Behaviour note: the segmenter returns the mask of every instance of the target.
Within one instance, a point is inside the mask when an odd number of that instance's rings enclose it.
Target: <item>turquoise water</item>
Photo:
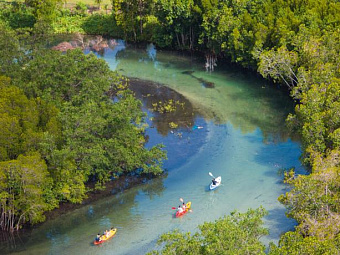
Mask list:
[[[112,68],[130,77],[153,81],[158,87],[165,85],[184,96],[194,111],[190,116],[183,115],[187,123],[174,130],[163,128],[160,135],[160,125],[166,123],[166,119],[159,119],[159,123],[153,127],[152,120],[148,118],[151,128],[146,131],[150,138],[148,146],[158,143],[163,143],[168,151],[169,160],[164,163],[168,176],[147,182],[105,198],[49,221],[35,229],[12,248],[7,244],[2,244],[8,253],[19,254],[144,254],[154,248],[155,243],[160,234],[174,229],[195,232],[198,224],[217,219],[234,210],[246,211],[249,207],[256,208],[262,205],[268,210],[269,215],[265,217],[265,226],[269,228],[270,234],[262,239],[265,244],[278,241],[280,234],[293,228],[296,222],[285,217],[285,209],[277,200],[278,196],[287,191],[288,187],[282,184],[282,176],[278,175],[278,169],[294,167],[302,174],[304,171],[298,159],[300,154],[300,143],[290,138],[284,127],[284,119],[293,108],[288,96],[267,84],[262,79],[221,64],[211,73],[205,71],[203,59],[166,52],[159,52],[151,44],[144,48],[127,47],[121,40],[114,47],[105,50],[98,56],[104,58]],[[96,233],[110,227],[115,225],[119,230],[114,238],[100,246],[91,245]],[[192,212],[181,218],[174,218],[172,207],[177,207],[180,203],[179,198],[192,202]],[[222,185],[214,191],[207,191],[211,178],[209,172],[222,177]],[[206,88],[202,81],[215,83],[213,88]],[[202,129],[191,128],[198,124]],[[151,118],[153,113],[145,108]]]

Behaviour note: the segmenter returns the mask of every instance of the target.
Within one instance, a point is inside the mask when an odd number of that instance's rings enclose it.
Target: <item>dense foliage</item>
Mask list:
[[[268,230],[262,227],[262,217],[268,213],[261,207],[255,210],[250,209],[245,213],[233,212],[228,216],[219,219],[214,222],[207,222],[199,226],[199,232],[193,234],[187,233],[180,233],[178,230],[162,235],[158,241],[158,244],[163,245],[162,249],[153,251],[149,254],[177,255],[178,254],[205,254],[209,255],[218,254],[265,254],[265,247],[259,240],[260,237],[268,234]]]
[[[284,254],[304,252],[312,243],[320,253],[328,246],[330,250],[338,248],[340,214],[339,202],[340,193],[339,188],[340,112],[340,2],[336,0],[229,0],[223,1],[211,0],[112,0],[113,13],[100,16],[87,16],[83,13],[68,13],[61,10],[59,15],[49,11],[48,5],[41,13],[25,7],[12,6],[10,11],[1,11],[1,19],[13,28],[34,27],[43,17],[57,32],[66,31],[70,24],[64,30],[55,28],[60,20],[78,15],[85,21],[77,26],[82,31],[113,36],[122,36],[131,41],[151,41],[160,47],[171,47],[179,49],[199,49],[222,58],[226,58],[243,66],[257,71],[265,77],[280,84],[287,86],[297,104],[294,114],[289,115],[287,121],[291,128],[302,136],[303,153],[302,158],[304,164],[310,168],[311,174],[307,176],[297,176],[292,172],[286,174],[286,182],[292,185],[292,190],[278,199],[287,206],[289,216],[297,219],[299,225],[295,232],[289,232],[283,236],[278,247],[271,246],[271,251]],[[16,71],[23,56],[14,57],[19,44],[13,39],[12,32],[6,30],[7,36],[0,38],[0,46],[12,45],[6,54],[0,53],[1,72]],[[8,154],[15,150],[15,146],[10,148]],[[106,26],[109,21],[112,26]],[[74,19],[77,23],[81,19]]]
[[[257,70],[265,77],[288,87],[293,98],[297,103],[295,114],[291,114],[287,120],[290,127],[301,134],[303,149],[302,161],[312,170],[310,175],[297,177],[292,173],[287,175],[287,183],[293,185],[292,191],[280,197],[280,201],[287,206],[289,216],[295,218],[299,224],[295,232],[284,235],[276,251],[283,253],[303,253],[305,248],[313,242],[320,252],[327,247],[333,250],[338,248],[340,214],[339,201],[340,194],[339,187],[340,103],[340,2],[333,0],[308,0],[286,1],[279,0],[237,1],[232,0],[222,1],[160,1],[155,2],[154,11],[148,14],[157,17],[154,28],[157,32],[152,39],[160,46],[173,46],[177,48],[201,48],[249,68]],[[129,22],[129,31],[142,32],[135,23]],[[191,31],[195,32],[196,38],[192,39]],[[113,1],[114,4],[122,1]]]
[[[156,175],[161,173],[162,161],[166,156],[160,145],[146,149],[144,132],[145,124],[144,119],[145,115],[141,110],[141,104],[127,88],[127,80],[111,70],[105,61],[99,59],[93,54],[84,55],[80,49],[64,53],[46,49],[31,48],[30,39],[20,42],[8,28],[0,24],[0,42],[3,46],[0,50],[0,107],[0,205],[1,215],[0,228],[7,230],[19,229],[22,224],[27,222],[33,224],[44,220],[43,213],[56,207],[60,201],[81,202],[87,193],[86,183],[94,181],[97,188],[102,188],[111,177],[133,172]]]

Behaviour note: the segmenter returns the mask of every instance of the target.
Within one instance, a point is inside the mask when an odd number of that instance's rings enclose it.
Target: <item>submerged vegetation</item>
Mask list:
[[[125,1],[112,0],[112,13],[89,15],[81,8],[75,11],[64,9],[60,0],[47,0],[40,5],[34,0],[23,3],[15,1],[1,10],[0,57],[1,89],[7,93],[0,93],[2,107],[0,111],[1,130],[0,139],[1,163],[0,167],[1,209],[7,216],[14,217],[16,223],[27,221],[33,223],[42,220],[41,212],[57,206],[58,201],[81,201],[86,189],[83,183],[94,178],[100,187],[109,177],[111,172],[118,173],[143,168],[147,172],[159,173],[160,169],[157,163],[165,156],[158,146],[148,151],[143,148],[143,115],[139,109],[140,103],[134,99],[119,76],[108,69],[107,65],[92,55],[85,56],[79,51],[64,54],[34,49],[47,32],[79,32],[119,37],[132,41],[151,41],[159,47],[205,51],[207,55],[227,59],[249,69],[256,70],[263,76],[288,88],[297,105],[294,113],[288,115],[287,122],[291,130],[301,135],[303,149],[302,162],[310,168],[311,175],[287,177],[287,183],[292,184],[292,190],[278,198],[288,208],[288,216],[296,219],[299,224],[295,232],[284,233],[278,246],[272,245],[269,250],[275,254],[308,253],[312,246],[317,253],[339,249],[340,199],[339,161],[340,145],[340,3],[336,0],[258,0],[254,1],[242,0],[213,1],[199,0],[171,1],[167,0]],[[39,206],[31,208],[23,202],[33,198]],[[18,38],[30,38],[24,47]],[[30,180],[35,189],[27,189]],[[46,200],[55,202],[46,207]],[[114,105],[110,102],[111,97],[116,98]],[[32,168],[31,164],[36,164],[39,168]],[[38,174],[39,178],[30,179]]]
[[[153,106],[153,110],[160,113],[167,113],[176,111],[177,107],[181,107],[184,108],[184,104],[177,100],[177,101],[170,99],[170,100],[162,102],[163,101],[153,103],[152,106]]]

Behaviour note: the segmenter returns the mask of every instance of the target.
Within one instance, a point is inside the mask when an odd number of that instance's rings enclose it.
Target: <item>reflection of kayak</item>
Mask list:
[[[212,190],[218,187],[219,185],[220,187],[221,181],[221,176],[220,176],[216,178],[215,179],[216,183],[217,181],[216,185],[213,185],[213,183],[210,184],[210,190]]]
[[[177,211],[176,214],[176,218],[180,217],[187,213],[189,210],[191,206],[191,202],[187,202],[189,203],[186,203],[186,210],[185,210],[182,212],[181,213]]]
[[[104,235],[101,236],[101,240],[99,241],[95,240],[94,243],[96,245],[100,244],[108,240],[114,236],[116,234],[117,230],[115,227],[113,230],[110,230],[108,236]]]

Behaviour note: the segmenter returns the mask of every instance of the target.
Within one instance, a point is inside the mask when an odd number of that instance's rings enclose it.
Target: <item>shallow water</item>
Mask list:
[[[168,151],[169,160],[164,163],[168,175],[137,186],[75,210],[43,224],[11,248],[9,244],[1,243],[6,253],[21,254],[144,254],[154,248],[155,242],[160,234],[175,229],[194,232],[203,221],[213,221],[235,210],[245,211],[249,208],[265,207],[269,213],[265,218],[265,226],[269,228],[270,234],[262,239],[265,244],[271,241],[277,242],[280,234],[294,227],[295,222],[285,217],[285,209],[276,199],[289,188],[282,184],[282,176],[278,175],[278,169],[294,167],[302,174],[304,171],[298,159],[300,154],[300,144],[290,138],[284,127],[284,119],[288,112],[293,110],[291,101],[285,94],[270,86],[263,80],[254,76],[226,66],[216,67],[215,72],[209,73],[204,70],[204,63],[201,59],[167,52],[159,52],[150,44],[146,49],[130,48],[120,41],[116,42],[120,43],[111,49],[105,49],[101,54],[112,68],[130,77],[153,81],[152,88],[160,88],[165,85],[186,97],[186,112],[176,117],[179,124],[179,129],[171,130],[168,126],[169,116],[159,116],[147,109],[148,102],[155,95],[143,96],[149,92],[137,87],[145,83],[135,81],[134,89],[143,99],[146,111],[153,117],[154,123],[148,118],[151,127],[146,131],[150,138],[147,146],[163,143]],[[118,232],[114,238],[99,246],[92,245],[95,234],[112,226],[118,227]],[[186,201],[191,201],[193,211],[178,219],[173,217],[174,211],[170,208],[179,206],[181,196]],[[222,176],[222,185],[214,191],[207,191],[211,178],[207,172],[211,172],[216,176]],[[205,87],[202,81],[214,82],[214,88]]]

